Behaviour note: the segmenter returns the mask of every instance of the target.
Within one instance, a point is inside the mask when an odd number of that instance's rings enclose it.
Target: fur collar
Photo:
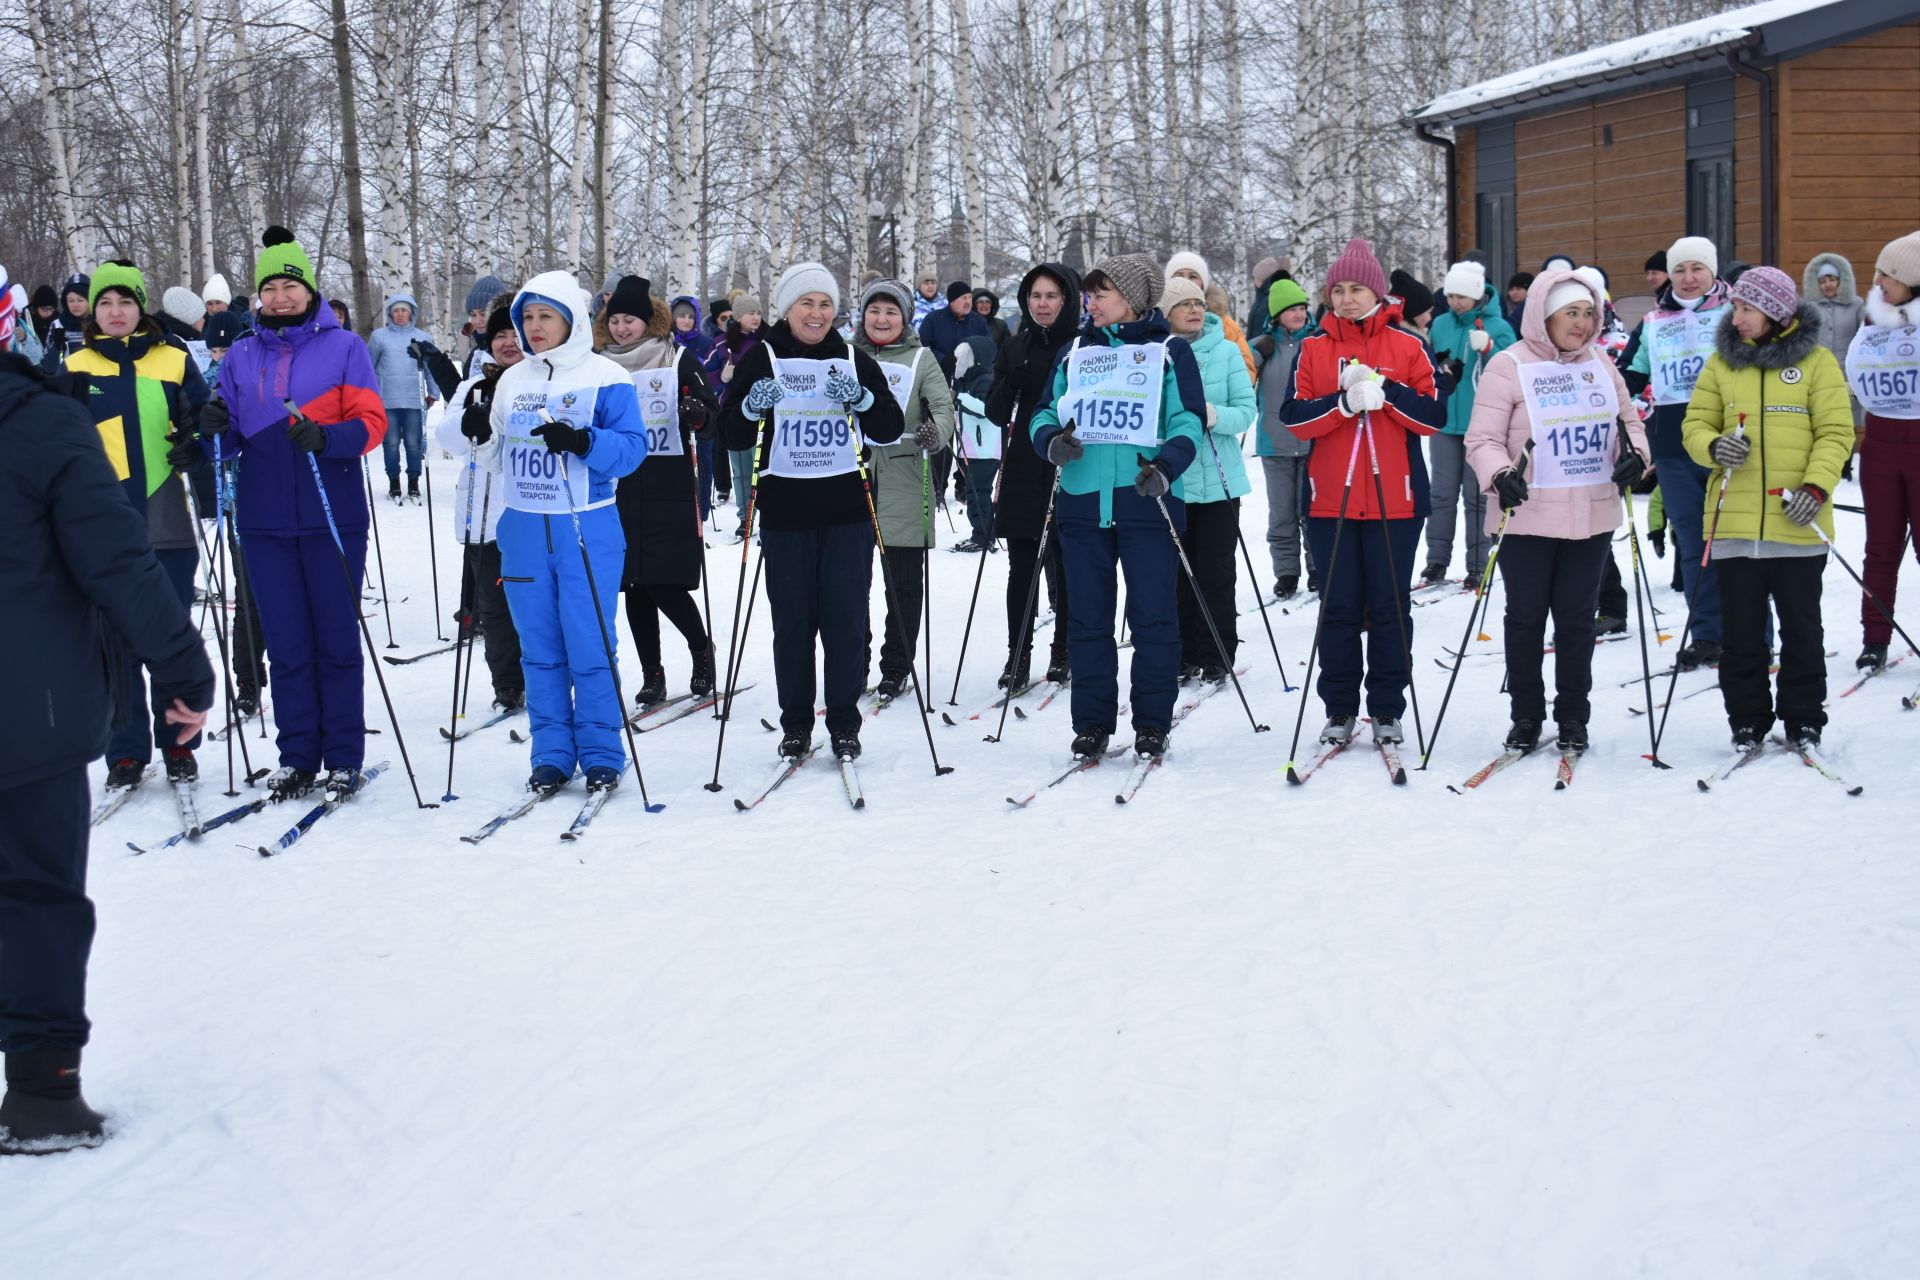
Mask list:
[[[1731,307],[1716,331],[1716,351],[1724,362],[1733,369],[1755,367],[1765,370],[1782,370],[1799,364],[1819,345],[1819,314],[1809,303],[1801,302],[1798,307],[1793,324],[1764,343],[1753,343],[1741,338],[1733,329]]]
[[[1866,301],[1865,311],[1868,321],[1877,326],[1893,328],[1920,324],[1920,295],[1905,304],[1895,306],[1887,301],[1880,286],[1875,285],[1870,291]]]

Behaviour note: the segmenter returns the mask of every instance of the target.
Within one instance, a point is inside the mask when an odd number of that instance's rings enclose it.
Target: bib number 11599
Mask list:
[[[830,420],[806,419],[780,422],[778,444],[801,448],[845,447],[850,443],[851,435],[846,419]]]

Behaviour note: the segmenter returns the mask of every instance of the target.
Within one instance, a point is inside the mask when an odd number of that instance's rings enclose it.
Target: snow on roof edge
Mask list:
[[[1540,96],[1553,89],[1579,82],[1616,78],[1637,69],[1705,57],[1714,51],[1750,40],[1758,26],[1840,4],[1845,0],[1766,0],[1760,3],[1605,45],[1500,76],[1439,96],[1413,115],[1414,122],[1442,120],[1464,115],[1512,100]]]

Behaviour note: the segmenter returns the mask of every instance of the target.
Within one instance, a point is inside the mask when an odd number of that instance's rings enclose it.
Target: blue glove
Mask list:
[[[865,412],[873,404],[873,394],[851,374],[833,367],[828,374],[824,389],[829,399],[839,402],[855,413]]]
[[[784,397],[784,388],[775,378],[767,377],[759,380],[750,388],[744,402],[746,414],[756,420],[764,418]]]

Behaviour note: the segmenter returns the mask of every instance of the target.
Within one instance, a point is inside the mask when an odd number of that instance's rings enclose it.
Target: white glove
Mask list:
[[[1482,329],[1474,329],[1468,336],[1469,345],[1473,351],[1483,353],[1489,350],[1492,344],[1492,337]]]
[[[1206,421],[1205,426],[1210,429],[1214,428],[1217,422],[1217,415],[1215,406],[1210,401],[1207,405]]]
[[[1356,416],[1361,413],[1377,411],[1383,408],[1386,402],[1383,383],[1378,380],[1369,380],[1349,388],[1342,397],[1347,414]]]
[[[1342,370],[1339,384],[1342,390],[1346,390],[1361,382],[1373,379],[1375,371],[1360,361],[1349,362]]]

